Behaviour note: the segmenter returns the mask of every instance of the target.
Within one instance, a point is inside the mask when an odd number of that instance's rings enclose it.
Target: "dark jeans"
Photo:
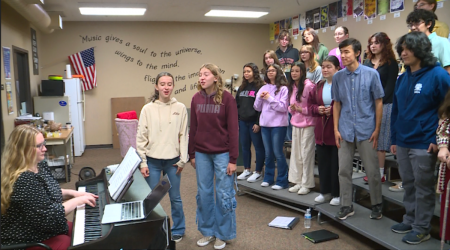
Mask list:
[[[288,125],[286,134],[285,141],[292,141],[292,125],[290,121],[292,116],[291,113],[288,112]]]
[[[263,142],[261,134],[261,131],[254,133],[252,128],[256,124],[253,122],[239,121],[239,137],[242,149],[242,154],[244,166],[245,169],[251,169],[251,146],[252,141],[255,149],[256,159],[256,171],[261,172],[263,168],[264,164],[265,156],[265,151]]]
[[[335,146],[331,145],[316,145],[318,160],[319,177],[320,185],[320,194],[327,194],[331,193],[332,197],[340,197],[339,178],[339,171],[338,148]]]

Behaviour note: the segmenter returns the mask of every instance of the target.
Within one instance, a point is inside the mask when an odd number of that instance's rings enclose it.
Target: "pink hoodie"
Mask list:
[[[311,126],[315,126],[316,118],[312,116],[311,112],[308,107],[308,99],[310,92],[314,89],[314,84],[308,79],[306,79],[304,89],[301,98],[300,102],[296,101],[296,97],[298,89],[294,86],[292,94],[290,98],[290,104],[294,104],[302,108],[302,113],[292,110],[291,110],[290,105],[288,109],[292,115],[291,119],[291,123],[293,126],[302,128]]]

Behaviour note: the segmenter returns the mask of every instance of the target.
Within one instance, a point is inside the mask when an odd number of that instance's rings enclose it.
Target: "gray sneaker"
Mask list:
[[[351,216],[353,216],[355,212],[354,213],[353,206],[343,206],[339,209],[341,210],[336,214],[336,218],[341,219],[339,220],[344,220]]]
[[[372,207],[372,211],[370,215],[371,220],[372,219],[376,219],[378,220],[382,218],[382,205],[381,203]]]

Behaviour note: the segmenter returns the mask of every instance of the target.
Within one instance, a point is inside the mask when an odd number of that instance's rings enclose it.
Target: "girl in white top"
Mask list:
[[[187,133],[188,119],[186,106],[171,96],[174,88],[174,77],[169,73],[163,72],[157,75],[156,80],[155,93],[150,103],[146,104],[141,110],[137,135],[137,151],[142,159],[140,170],[152,190],[160,180],[161,173],[167,174],[172,186],[169,192],[172,214],[172,237],[175,242],[179,242],[182,238],[185,232],[185,219],[182,202],[180,194],[180,187],[181,173],[185,164],[188,160],[188,140]]]

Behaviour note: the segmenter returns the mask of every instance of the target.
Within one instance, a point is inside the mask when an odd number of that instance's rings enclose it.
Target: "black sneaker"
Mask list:
[[[382,205],[381,203],[372,207],[372,211],[370,215],[371,220],[372,219],[376,219],[378,220],[382,218]]]
[[[407,225],[403,223],[399,223],[397,224],[392,226],[391,229],[393,232],[401,234],[405,234],[410,232],[412,231],[412,227],[411,225]]]
[[[177,243],[181,241],[183,237],[182,235],[173,235],[172,238],[172,240],[176,242]]]
[[[354,213],[353,206],[343,206],[339,209],[341,210],[336,214],[336,218],[343,220],[347,219],[347,217],[353,216],[355,212]]]

